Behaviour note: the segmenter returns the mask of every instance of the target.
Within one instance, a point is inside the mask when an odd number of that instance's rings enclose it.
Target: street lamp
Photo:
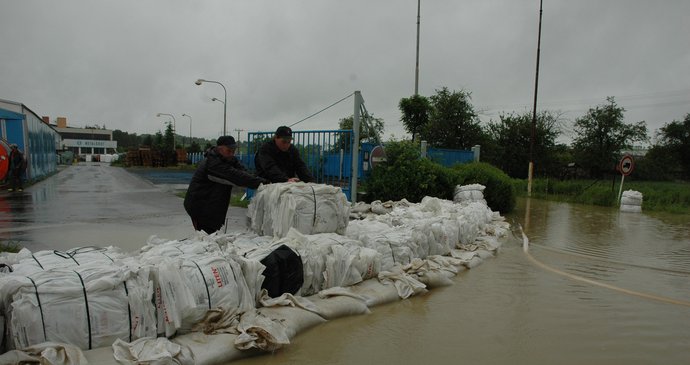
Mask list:
[[[221,83],[217,81],[198,79],[195,83],[196,85],[200,85],[205,82],[210,83],[214,83],[218,84],[222,86],[224,90],[224,102],[223,100],[224,108],[224,120],[223,131],[223,135],[226,135],[227,112],[227,91],[225,86]]]
[[[219,103],[225,104],[225,102],[215,97],[210,100],[214,101],[221,102]]]
[[[172,117],[173,123],[173,152],[175,149],[175,140],[176,122],[174,117],[172,114],[162,113],[157,113],[157,117],[159,117],[163,115]]]
[[[184,113],[183,112],[182,116],[185,116],[189,118],[190,120],[190,127],[189,134],[190,142],[190,146],[191,148],[192,140],[192,118],[191,116]],[[183,146],[184,148],[184,145]]]

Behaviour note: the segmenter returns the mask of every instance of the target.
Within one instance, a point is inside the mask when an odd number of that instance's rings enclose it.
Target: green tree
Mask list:
[[[675,121],[664,125],[658,134],[659,138],[659,146],[670,155],[671,158],[675,161],[682,171],[684,179],[690,178],[690,112],[684,118],[683,122]]]
[[[376,143],[379,141],[384,129],[384,124],[383,119],[374,117],[372,114],[371,116],[361,118],[360,129],[360,142],[367,142]],[[339,129],[344,130],[349,130],[353,129],[353,115],[340,119],[339,124]]]
[[[139,145],[139,136],[135,133],[131,134],[117,129],[112,132],[113,140],[117,142],[118,150],[124,151],[130,148],[137,148]]]
[[[432,108],[427,127],[423,129],[421,136],[424,139],[432,146],[454,149],[469,149],[477,144],[482,144],[486,139],[483,131],[479,123],[478,118],[470,101],[470,93],[465,91],[450,91],[445,87],[440,90],[436,90],[436,94],[430,97]]]
[[[573,147],[575,159],[580,165],[589,170],[591,176],[597,178],[602,177],[604,173],[612,171],[619,159],[620,150],[631,148],[633,143],[647,141],[647,130],[645,121],[632,125],[624,124],[624,108],[618,106],[613,97],[607,97],[607,103],[589,109],[585,116],[576,119],[574,128],[577,135],[573,142]]]
[[[143,137],[143,139],[141,145],[148,146],[150,147],[153,146],[153,139],[152,135],[148,134]]]
[[[412,140],[426,127],[429,122],[431,111],[432,108],[428,98],[418,95],[414,95],[409,98],[402,98],[399,103],[399,108],[402,114],[400,119],[404,126],[407,132],[412,133]]]
[[[532,119],[531,111],[523,114],[501,114],[498,122],[488,122],[487,131],[492,143],[482,149],[483,160],[488,162],[498,167],[513,178],[526,178],[528,173],[528,166],[530,159],[530,150]],[[535,175],[557,174],[558,167],[556,141],[560,133],[558,126],[559,122],[559,116],[552,112],[545,111],[538,113],[535,126],[534,156]]]
[[[177,146],[174,146],[175,139],[172,124],[168,123],[165,130],[162,147],[164,151],[170,151],[174,150]]]
[[[153,144],[150,146],[153,148],[162,149],[164,145],[163,139],[164,140],[162,132],[159,130],[155,135],[153,139]]]

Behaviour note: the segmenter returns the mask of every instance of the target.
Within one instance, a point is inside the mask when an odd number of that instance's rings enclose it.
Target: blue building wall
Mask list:
[[[49,175],[57,171],[57,156],[56,151],[58,147],[60,136],[56,130],[42,121],[37,115],[21,103],[0,100],[0,105],[7,108],[0,107],[0,137],[9,144],[17,144],[20,150],[24,152],[27,163],[27,169],[24,177],[29,180],[35,180]]]

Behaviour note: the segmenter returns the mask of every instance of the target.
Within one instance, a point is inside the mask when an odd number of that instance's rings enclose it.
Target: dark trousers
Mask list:
[[[10,188],[13,189],[22,189],[22,172],[20,171],[12,171],[10,174]]]
[[[200,231],[202,230],[208,234],[211,234],[219,230],[222,226],[222,221],[219,223],[217,219],[213,221],[209,221],[208,219],[191,217],[192,222],[195,230]]]

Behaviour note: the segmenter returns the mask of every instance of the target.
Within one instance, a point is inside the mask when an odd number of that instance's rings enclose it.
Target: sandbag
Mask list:
[[[343,234],[348,224],[350,204],[340,188],[328,185],[309,183],[278,183],[274,184],[263,185],[258,189],[248,208],[251,229],[258,234],[267,236],[284,237],[291,227],[305,234],[326,233],[338,233]]]
[[[80,266],[70,269],[54,269],[38,272],[29,276],[7,275],[0,278],[0,296],[3,300],[2,308],[8,321],[8,347],[21,349],[48,341],[68,343],[83,349],[90,349],[103,346],[108,346],[118,339],[129,341],[148,336],[155,336],[156,332],[155,312],[151,301],[153,289],[147,268],[134,271],[126,267],[106,266]]]

